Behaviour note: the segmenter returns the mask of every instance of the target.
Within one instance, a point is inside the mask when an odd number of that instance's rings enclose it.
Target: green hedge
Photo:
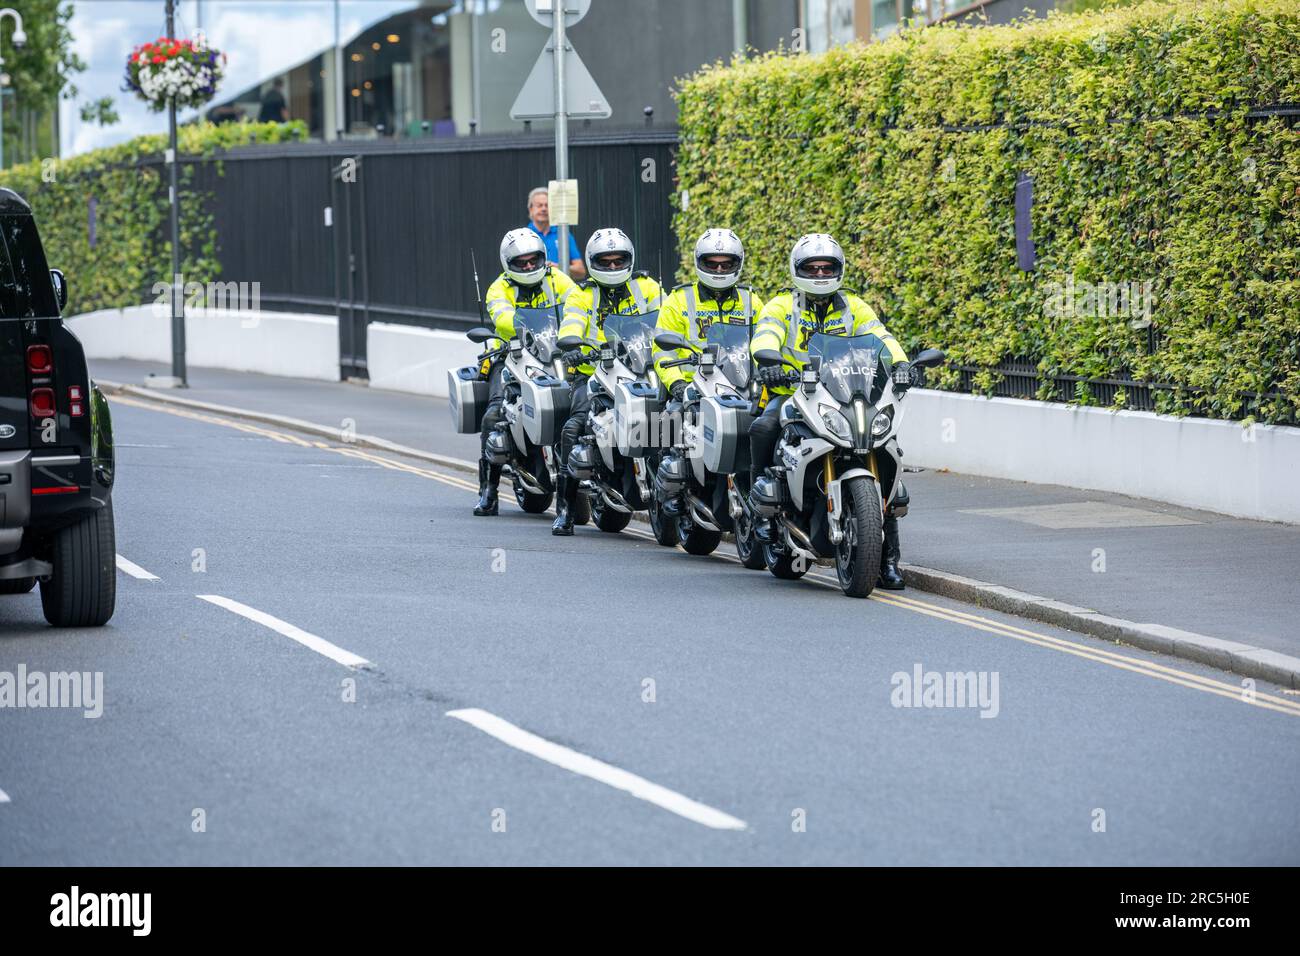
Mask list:
[[[168,141],[166,135],[151,135],[65,159],[34,161],[3,170],[0,183],[20,194],[32,205],[50,265],[65,271],[69,282],[68,314],[139,304],[155,282],[166,280],[170,272],[170,237],[166,166],[160,162]],[[251,143],[273,143],[305,137],[306,129],[301,122],[282,124],[197,124],[182,126],[177,133],[182,162],[178,172],[181,200],[182,271],[187,280],[206,282],[219,275],[209,194],[195,190],[196,168],[186,157],[212,157],[224,148]],[[91,198],[96,201],[96,246],[90,247],[89,214]]]
[[[1252,107],[1300,102],[1300,11],[1293,0],[1181,0],[990,27],[939,26],[906,31],[883,42],[839,48],[818,56],[773,55],[705,69],[681,82],[676,231],[684,251],[707,226],[733,227],[746,242],[751,279],[765,292],[788,285],[786,258],[794,238],[807,231],[827,231],[839,236],[850,259],[849,284],[863,289],[907,347],[943,346],[955,365],[973,367],[972,389],[991,394],[1009,359],[1037,368],[1039,398],[1096,404],[1095,390],[1085,382],[1064,391],[1051,378],[1128,379],[1170,386],[1152,391],[1158,411],[1296,422],[1300,399],[1300,128],[1283,118],[1248,118]],[[1151,283],[1151,328],[1134,328],[1143,315],[1109,315],[1080,296],[1091,284]],[[1034,178],[1033,237],[1039,258],[1034,272],[1018,270],[1014,234],[1014,191],[1021,172]],[[1062,314],[1060,289],[1076,289],[1074,314]],[[936,384],[956,389],[960,375],[950,366]],[[1112,403],[1130,401],[1121,388]]]

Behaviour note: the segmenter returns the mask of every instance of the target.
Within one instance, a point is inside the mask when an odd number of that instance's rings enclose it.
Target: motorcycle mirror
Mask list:
[[[483,327],[475,327],[467,330],[466,335],[469,340],[476,343],[482,343],[496,336],[493,331]]]
[[[685,340],[680,334],[672,332],[660,332],[654,338],[654,344],[662,350],[675,350],[687,347]]]
[[[930,367],[934,367],[943,364],[946,359],[946,355],[943,351],[936,349],[926,349],[912,360],[913,366]]]
[[[754,353],[754,358],[760,366],[765,366],[780,365],[783,361],[783,357],[779,351],[774,349],[760,349]]]

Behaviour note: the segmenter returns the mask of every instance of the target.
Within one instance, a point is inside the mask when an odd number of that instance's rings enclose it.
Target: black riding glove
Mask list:
[[[777,385],[781,385],[786,383],[786,374],[783,366],[777,365],[770,365],[766,366],[762,366],[757,370],[756,381],[760,384],[770,388]]]
[[[684,402],[687,384],[684,380],[678,380],[673,382],[669,389],[672,399],[678,402]]]

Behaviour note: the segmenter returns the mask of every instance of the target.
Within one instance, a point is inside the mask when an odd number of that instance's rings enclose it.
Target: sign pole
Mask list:
[[[568,176],[568,118],[565,79],[565,54],[566,50],[564,0],[553,0],[554,12],[552,17],[553,23],[554,73],[556,179],[567,184]],[[569,264],[569,227],[566,221],[559,224],[559,233],[557,246],[562,272],[568,276]]]
[[[178,147],[176,105],[174,95],[168,102],[169,126],[169,145],[168,154],[169,166],[171,254],[172,273],[171,296],[172,375],[182,387],[186,386],[185,334],[183,298],[184,287],[180,263],[178,172]],[[166,22],[167,36],[172,39],[175,33],[174,16],[174,0],[166,0]]]

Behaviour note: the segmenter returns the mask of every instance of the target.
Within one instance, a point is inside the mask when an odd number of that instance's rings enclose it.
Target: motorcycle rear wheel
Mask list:
[[[663,547],[675,547],[679,540],[677,522],[663,514],[661,504],[656,497],[651,501],[648,509],[649,523],[656,542]]]
[[[516,500],[520,508],[524,511],[531,514],[538,514],[545,513],[551,505],[553,497],[552,492],[535,493],[525,490],[519,479],[515,478],[513,482],[513,488]]]
[[[688,518],[683,518],[678,521],[677,533],[683,548],[686,552],[695,555],[707,555],[716,550],[721,541],[722,533],[718,531],[710,531],[695,524]]]
[[[594,524],[599,530],[609,533],[616,533],[622,531],[630,522],[632,515],[626,512],[621,512],[607,506],[602,502],[592,502],[591,507],[591,517]]]
[[[800,559],[795,555],[783,551],[778,552],[770,545],[763,545],[762,550],[766,567],[773,576],[785,580],[797,580],[806,574],[809,569],[809,562]]]

